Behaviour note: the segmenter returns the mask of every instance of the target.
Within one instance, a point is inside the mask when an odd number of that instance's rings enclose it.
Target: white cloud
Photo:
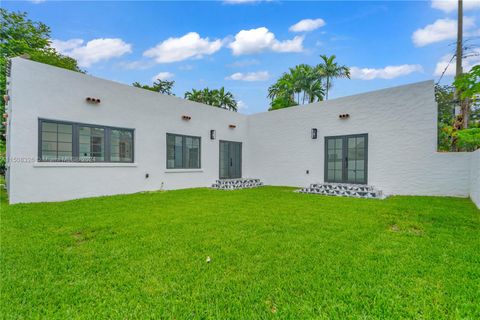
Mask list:
[[[66,41],[56,40],[51,41],[52,46],[60,53],[75,58],[78,62],[79,66],[84,67],[88,67],[95,63],[108,60],[115,57],[119,57],[127,53],[131,53],[131,45],[118,38],[100,38],[89,41],[84,45],[84,40],[80,39],[71,39]]]
[[[408,64],[403,64],[405,65],[393,66],[387,66],[384,68],[374,69],[376,68],[365,68],[351,67],[350,69],[352,78],[355,79],[370,80],[379,78],[382,79],[391,79],[410,74],[416,72],[423,72],[423,67],[417,64],[416,65]]]
[[[289,31],[296,32],[307,32],[315,30],[325,25],[325,21],[323,19],[319,18],[317,19],[304,19],[293,25],[289,28]]]
[[[154,82],[158,79],[162,80],[166,80],[170,79],[174,77],[174,74],[170,72],[161,72],[159,73],[153,77],[152,76],[152,81],[154,81]]]
[[[71,50],[81,46],[84,42],[84,40],[82,39],[70,39],[65,41],[54,39],[52,40],[51,41],[51,46],[57,50],[58,52],[63,53],[69,50]]]
[[[454,11],[456,11],[458,7],[458,0],[432,0],[431,4],[432,8],[438,9],[448,13]],[[463,3],[463,9],[466,10],[470,10],[480,8],[480,1],[476,0],[464,0]]]
[[[304,36],[297,36],[290,40],[280,41],[276,39],[274,34],[264,27],[259,27],[261,28],[246,30],[242,30],[235,35],[235,40],[228,45],[231,48],[234,55],[257,53],[267,50],[278,52],[299,52],[303,51],[303,44]]]
[[[217,39],[210,42],[209,38],[201,38],[199,34],[195,32],[190,32],[179,38],[169,38],[144,52],[144,56],[152,58],[158,63],[168,63],[182,61],[191,58],[201,58],[205,55],[210,55],[218,51],[222,46],[222,41]]]
[[[440,76],[446,68],[445,75],[448,76],[455,76],[456,61],[455,57],[450,63],[452,56],[450,53],[449,55],[444,55],[439,61],[436,65],[434,73],[435,76]],[[473,50],[464,58],[462,62],[463,68],[463,72],[469,72],[472,67],[480,64],[480,48],[478,48]]]
[[[244,111],[248,109],[248,106],[244,101],[240,100],[237,103],[238,111]]]
[[[419,47],[427,45],[433,43],[448,40],[452,40],[456,39],[457,35],[457,21],[448,18],[436,20],[433,24],[430,24],[421,29],[416,30],[412,35],[412,40],[415,45]],[[465,17],[464,20],[464,30],[472,29],[475,25],[473,18]]]
[[[269,79],[270,78],[270,74],[266,71],[257,71],[259,72],[254,72],[244,73],[238,72],[231,75],[225,78],[226,80],[247,81],[265,81]]]

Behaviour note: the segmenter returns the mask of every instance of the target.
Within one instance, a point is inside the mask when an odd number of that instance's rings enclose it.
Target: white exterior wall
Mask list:
[[[331,136],[368,133],[368,184],[377,187],[386,194],[417,195],[440,195],[469,196],[469,153],[437,153],[437,108],[434,98],[434,88],[432,80],[419,83],[302,106],[253,115],[248,118],[248,175],[261,177],[267,185],[307,186],[311,183],[324,181],[324,136]],[[317,140],[311,140],[311,128],[318,128],[318,136]],[[351,118],[344,120],[338,118],[339,114],[349,113]]]
[[[470,189],[470,197],[475,204],[476,204],[479,209],[480,207],[480,149],[471,154],[471,166]]]
[[[9,155],[11,159],[37,158],[38,140],[38,119],[42,118],[135,129],[134,154],[135,164],[103,164],[85,163],[81,164],[29,163],[10,162],[9,198],[11,203],[26,202],[55,201],[94,196],[118,194],[152,190],[210,186],[219,176],[219,140],[241,141],[246,149],[246,116],[241,114],[180,99],[58,68],[52,67],[16,57],[12,61],[10,98]],[[166,170],[166,132],[201,137],[201,170]],[[95,105],[86,103],[85,97],[101,98],[101,104]],[[216,140],[210,140],[210,129],[216,129]],[[192,118],[189,122],[181,119],[181,115],[188,115]],[[230,129],[228,124],[236,124],[236,129]],[[151,177],[145,178],[146,172]]]
[[[324,136],[368,133],[368,183],[389,194],[418,195],[448,195],[478,198],[478,165],[479,153],[436,153],[436,129],[437,109],[434,99],[433,82],[430,81],[302,106],[248,116],[73,72],[18,58],[12,60],[9,96],[11,100],[8,107],[9,119],[7,151],[12,160],[26,158],[37,159],[39,118],[135,129],[135,164],[122,164],[10,162],[8,183],[10,203],[49,201],[58,201],[93,196],[132,193],[141,191],[210,186],[219,176],[219,140],[242,141],[242,177],[261,178],[265,184],[303,187],[323,180],[324,162]],[[201,170],[166,170],[166,136],[167,132],[201,137]],[[101,98],[101,104],[92,105],[85,102],[86,97]],[[318,128],[318,139],[311,140],[311,128]],[[338,114],[349,113],[350,119],[340,121]],[[211,141],[208,133],[212,129],[216,130],[216,139]],[[181,120],[182,114],[193,117],[190,121]],[[228,128],[230,124],[237,125],[235,129]]]

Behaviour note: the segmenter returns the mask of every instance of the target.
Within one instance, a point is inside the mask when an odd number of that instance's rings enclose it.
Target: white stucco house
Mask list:
[[[104,195],[123,194],[152,190],[211,186],[218,178],[257,178],[267,185],[276,185],[305,187],[313,183],[343,183],[373,186],[387,195],[430,195],[470,197],[480,205],[480,151],[469,153],[437,153],[437,108],[434,98],[434,82],[428,81],[270,112],[244,115],[70,71],[15,57],[10,62],[8,75],[7,132],[7,183],[10,203],[56,201]]]

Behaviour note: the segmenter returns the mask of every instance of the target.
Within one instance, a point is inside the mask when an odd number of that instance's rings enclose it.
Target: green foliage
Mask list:
[[[438,118],[439,124],[446,125],[452,125],[454,118],[454,110],[455,106],[454,101],[454,87],[446,85],[442,86],[436,83],[435,88],[435,97],[438,107]]]
[[[318,65],[316,67],[317,72],[323,77],[325,78],[326,82],[325,87],[326,91],[325,96],[326,100],[328,100],[328,95],[329,91],[333,85],[333,78],[350,78],[350,69],[346,66],[340,65],[335,61],[336,57],[335,54],[329,57],[325,55],[320,55],[322,62]]]
[[[41,22],[35,22],[27,18],[27,14],[20,12],[10,12],[0,7],[0,96],[6,95],[6,75],[7,59],[13,57],[19,56],[23,54],[28,54],[32,60],[75,71],[82,72],[75,59],[58,54],[51,46],[50,39],[50,28]],[[3,99],[0,99],[0,114],[4,113],[5,105]]]
[[[294,100],[289,97],[280,97],[282,96],[275,98],[271,103],[271,108],[270,106],[269,111],[281,109],[286,108],[293,106],[296,106],[297,104]]]
[[[1,237],[0,264],[0,313],[4,319],[339,319],[479,319],[480,239],[479,211],[469,199],[434,197],[392,197],[382,201],[299,194],[286,187],[264,187],[230,192],[206,189],[193,189],[85,199],[58,203],[21,204],[9,206],[2,203],[0,230]]]
[[[468,128],[470,129],[465,129],[457,131],[457,145],[460,150],[465,151],[474,151],[480,148],[480,128]]]
[[[476,126],[480,125],[480,64],[472,68],[469,72],[464,74],[457,78],[454,82],[455,87],[461,92],[461,99],[468,99],[469,107],[469,127]]]
[[[306,64],[302,64],[289,69],[289,73],[284,73],[276,82],[268,88],[268,96],[271,100],[271,106],[270,110],[275,110],[281,108],[289,107],[301,104],[310,103],[323,100],[325,91],[316,69]]]
[[[441,151],[446,152],[453,151],[453,133],[454,131],[452,126],[443,123],[439,123],[438,130],[438,150]]]
[[[328,93],[332,86],[334,78],[350,78],[350,71],[348,67],[340,65],[335,61],[335,55],[329,56],[321,55],[323,62],[314,67],[309,65],[303,64],[290,68],[288,73],[284,73],[276,82],[268,88],[268,96],[271,100],[271,110],[320,101],[328,97]]]
[[[480,64],[472,68],[469,72],[464,74],[457,78],[454,82],[455,87],[461,92],[462,98],[467,98],[475,100],[479,99],[480,93]]]
[[[157,79],[153,84],[152,86],[147,85],[143,85],[138,82],[134,82],[132,85],[135,87],[141,88],[152,91],[167,95],[174,95],[172,91],[175,83],[176,82],[172,80],[172,81]]]
[[[478,131],[480,116],[480,109],[478,105],[479,100],[476,98],[476,94],[470,97],[470,114],[469,129],[458,130],[458,125],[455,125],[455,119],[454,115],[455,101],[454,95],[455,87],[449,86],[445,86],[435,85],[435,96],[438,107],[438,143],[439,141],[438,149],[441,151],[474,151],[480,147]],[[471,81],[465,79],[471,79],[474,77],[468,74],[458,78],[463,80],[454,81],[456,86],[461,85],[462,95],[466,99],[465,92],[471,92],[469,88],[475,88]],[[475,67],[472,70],[474,74],[478,73],[479,68]],[[475,76],[477,80],[478,81],[478,76]]]
[[[198,102],[232,111],[238,111],[238,104],[231,92],[226,91],[224,87],[219,88],[221,89],[213,89],[205,88],[201,90],[191,89],[193,90],[185,92],[184,98],[189,100]]]

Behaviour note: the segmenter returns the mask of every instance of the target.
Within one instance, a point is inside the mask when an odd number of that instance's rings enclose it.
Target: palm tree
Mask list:
[[[191,89],[193,90],[185,92],[184,98],[189,100],[198,102],[236,112],[238,109],[238,104],[235,99],[232,93],[228,91],[225,91],[225,87],[218,89],[213,89],[205,88],[201,90]]]
[[[305,93],[308,98],[308,103],[312,103],[316,101],[323,101],[323,97],[325,96],[325,91],[321,81],[320,80],[316,80],[311,82],[310,82],[306,88],[304,90]]]
[[[234,98],[232,93],[227,91],[226,93],[224,89],[226,88],[222,87],[218,90],[214,90],[216,91],[216,98],[218,106],[219,107],[223,108],[228,110],[237,111],[237,103]]]
[[[197,102],[203,103],[203,98],[202,91],[194,89],[190,90],[192,91],[186,91],[184,97],[185,99]]]
[[[323,62],[316,66],[316,70],[319,77],[324,77],[326,81],[325,90],[326,88],[325,97],[328,101],[328,96],[329,90],[333,85],[333,78],[350,78],[350,69],[346,66],[340,65],[335,61],[336,57],[335,54],[329,57],[326,55],[320,55]]]
[[[318,74],[315,68],[305,64],[301,64],[289,69],[289,73],[284,73],[276,82],[268,88],[268,96],[271,100],[271,110],[302,104],[323,100],[324,94],[325,92],[322,83],[322,79]],[[302,99],[299,98],[303,94]]]

